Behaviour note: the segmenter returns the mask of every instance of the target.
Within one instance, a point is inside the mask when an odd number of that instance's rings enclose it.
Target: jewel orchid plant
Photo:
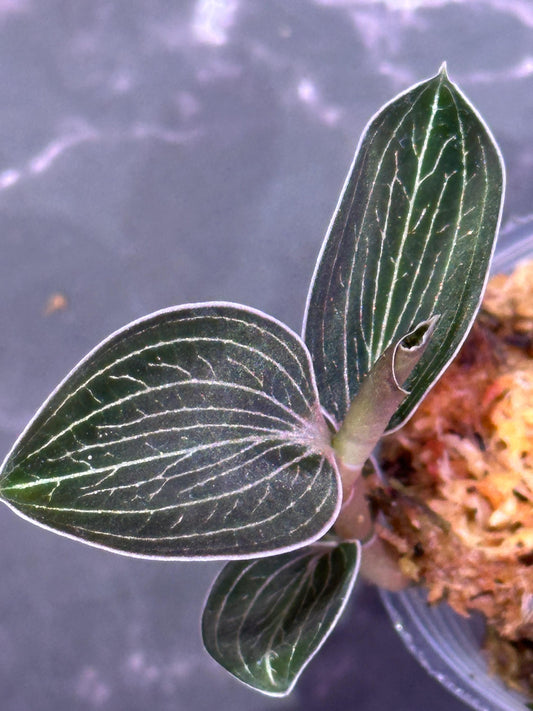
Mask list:
[[[136,320],[101,343],[66,377],[37,413],[2,464],[0,498],[17,513],[48,529],[122,554],[169,560],[228,559],[211,590],[204,609],[202,627],[205,646],[212,656],[241,681],[269,695],[285,696],[339,619],[361,566],[379,568],[382,553],[372,540],[372,521],[361,485],[361,470],[383,434],[402,425],[459,349],[476,315],[487,277],[501,211],[504,178],[501,156],[486,126],[466,98],[448,78],[444,65],[438,75],[413,87],[391,101],[372,118],[363,135],[321,251],[309,291],[302,338],[275,319],[245,306],[222,302],[182,305]]]

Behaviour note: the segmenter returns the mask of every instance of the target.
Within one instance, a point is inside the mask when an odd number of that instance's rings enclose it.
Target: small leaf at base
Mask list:
[[[225,566],[215,582],[208,598],[204,612],[202,626],[204,643],[209,653],[224,667],[241,681],[266,694],[282,697],[290,692],[304,668],[323,643],[338,620],[356,579],[360,558],[360,546],[358,542],[346,542],[341,544],[321,543],[280,556],[242,562],[232,562]]]

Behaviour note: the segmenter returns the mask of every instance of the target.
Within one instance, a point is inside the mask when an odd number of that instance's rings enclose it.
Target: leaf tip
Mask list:
[[[450,77],[448,77],[447,66],[447,62],[443,61],[441,65],[439,70],[438,75],[441,79],[446,80]]]

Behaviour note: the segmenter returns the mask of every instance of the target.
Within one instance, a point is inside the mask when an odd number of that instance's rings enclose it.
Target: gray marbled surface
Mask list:
[[[267,311],[298,331],[313,264],[362,128],[381,104],[411,84],[433,74],[446,58],[450,73],[485,116],[501,146],[508,168],[508,188],[502,240],[508,239],[514,225],[531,221],[533,173],[533,3],[528,0],[251,0],[0,0],[0,373],[0,446],[5,453],[40,403],[71,367],[107,334],[135,318],[171,304],[212,299],[238,301]],[[461,711],[465,707],[427,675],[402,647],[373,590],[360,585],[338,630],[306,671],[294,696],[279,702],[256,695],[229,678],[202,652],[198,619],[206,590],[218,567],[211,564],[167,564],[128,559],[74,543],[34,527],[4,508],[0,513],[0,708],[4,711],[100,710],[131,711],[322,709]],[[64,296],[66,308],[51,308],[53,294]]]

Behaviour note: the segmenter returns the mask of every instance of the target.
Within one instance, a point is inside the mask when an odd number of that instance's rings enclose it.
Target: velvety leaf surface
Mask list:
[[[501,207],[503,179],[502,162],[491,136],[469,103],[443,71],[437,76],[416,86],[386,105],[370,123],[363,137],[321,253],[310,292],[304,328],[305,339],[312,355],[322,405],[341,423],[363,377],[385,349],[423,321],[438,313],[442,316],[428,348],[406,384],[410,393],[388,425],[397,426],[408,416],[460,346],[478,308],[490,260]]]
[[[181,307],[161,312],[130,325],[103,343],[72,372],[32,421],[4,463],[0,489],[2,498],[17,511],[41,524],[104,547],[141,555],[171,557],[250,557],[296,547],[321,536],[336,515],[339,502],[338,474],[327,458],[329,437],[319,406],[308,354],[300,338],[276,321],[250,309],[225,303]]]
[[[346,542],[341,544],[319,544],[279,556],[256,560],[229,563],[223,569],[214,584],[205,607],[202,624],[204,643],[210,654],[224,667],[243,682],[267,694],[281,696],[290,692],[302,670],[322,644],[338,620],[353,586],[359,566],[360,547],[358,542]]]

